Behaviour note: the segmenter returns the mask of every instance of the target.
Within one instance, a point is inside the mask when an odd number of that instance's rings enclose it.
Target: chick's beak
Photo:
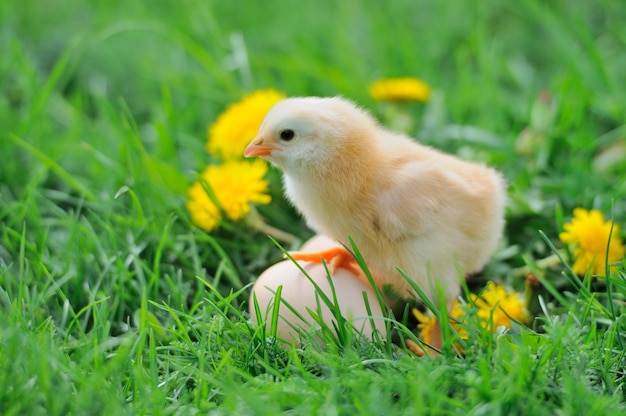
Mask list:
[[[248,158],[253,157],[262,157],[271,155],[272,151],[277,150],[277,147],[270,144],[265,144],[263,138],[259,136],[252,140],[252,141],[246,148],[244,152],[244,157]]]

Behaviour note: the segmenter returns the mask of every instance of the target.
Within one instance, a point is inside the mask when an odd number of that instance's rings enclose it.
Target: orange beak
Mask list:
[[[270,156],[273,150],[277,150],[277,147],[270,145],[265,145],[263,142],[263,138],[257,137],[247,146],[244,152],[244,157],[248,158],[253,157],[257,157]]]

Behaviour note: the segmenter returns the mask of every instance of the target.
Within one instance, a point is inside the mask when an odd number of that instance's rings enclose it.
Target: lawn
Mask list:
[[[561,237],[576,208],[600,212],[613,249],[623,247],[626,205],[626,11],[621,1],[387,1],[214,1],[150,2],[146,0],[83,2],[76,0],[38,2],[7,0],[0,3],[0,344],[0,415],[134,414],[192,415],[197,414],[503,414],[618,414],[625,413],[626,267],[622,258],[609,260],[606,236],[589,231],[602,248],[590,269],[577,247]],[[405,339],[417,341],[419,330],[409,311],[386,323],[389,334],[372,339],[358,334],[339,317],[299,344],[279,342],[273,321],[257,325],[248,308],[252,284],[264,269],[283,259],[283,252],[260,228],[270,226],[289,235],[277,241],[291,251],[314,234],[283,197],[279,171],[268,169],[270,203],[258,203],[243,220],[227,218],[208,232],[194,224],[187,206],[188,190],[208,165],[220,165],[220,157],[207,151],[207,131],[226,109],[252,92],[271,89],[286,95],[343,96],[362,105],[390,128],[402,129],[423,143],[500,170],[509,184],[505,235],[489,266],[465,286],[466,301],[492,281],[525,298],[532,319],[487,331],[474,313],[463,326],[447,325],[440,356],[418,357],[406,348]],[[418,77],[433,89],[426,102],[394,104],[375,101],[367,90],[373,81],[396,77]]]

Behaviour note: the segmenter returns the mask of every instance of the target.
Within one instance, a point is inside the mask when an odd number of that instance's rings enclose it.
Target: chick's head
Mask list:
[[[329,98],[313,97],[296,97],[280,101],[269,111],[261,125],[258,134],[247,147],[244,153],[245,157],[261,157],[286,171],[308,170],[312,168],[322,168],[337,157],[344,157],[347,152],[358,152],[358,148],[365,145],[362,139],[368,135],[362,133],[362,129],[376,129],[376,122],[364,111],[355,106],[352,102],[338,97]]]

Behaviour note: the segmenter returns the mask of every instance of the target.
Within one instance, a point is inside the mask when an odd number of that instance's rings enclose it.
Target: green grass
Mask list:
[[[626,228],[626,25],[626,12],[621,1],[491,1],[298,2],[268,1],[100,2],[54,1],[42,4],[9,0],[0,4],[0,371],[0,413],[7,415],[128,414],[427,414],[616,414],[625,412],[626,268],[621,264],[605,282],[578,279],[562,264],[545,270],[533,324],[493,335],[471,331],[464,357],[445,350],[440,357],[419,359],[385,339],[370,342],[341,326],[339,337],[323,330],[324,347],[309,342],[300,348],[283,346],[254,325],[248,313],[249,282],[283,254],[267,237],[236,222],[208,235],[193,226],[185,207],[186,187],[211,159],[204,149],[206,129],[221,111],[248,91],[271,87],[292,95],[345,95],[382,116],[385,110],[367,96],[368,83],[382,77],[412,75],[426,80],[436,91],[430,103],[416,110],[414,134],[427,144],[496,166],[511,183],[506,235],[498,253],[480,280],[501,280],[520,290],[524,282],[513,271],[548,256],[561,247],[557,235],[575,207],[597,208]],[[258,209],[270,224],[306,239],[312,232],[280,196],[279,173],[271,172],[273,203]],[[543,90],[551,100],[538,99]]]

